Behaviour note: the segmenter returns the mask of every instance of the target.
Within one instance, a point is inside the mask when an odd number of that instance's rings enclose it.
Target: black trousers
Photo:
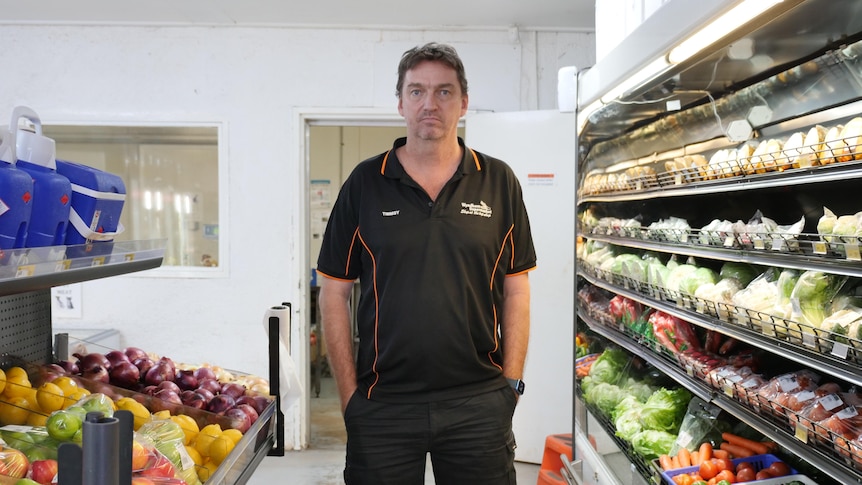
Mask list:
[[[409,404],[392,404],[368,400],[359,392],[352,396],[345,410],[345,422],[348,436],[346,465],[344,473],[345,483],[349,485],[424,485],[426,459],[429,452],[436,485],[515,485],[514,450],[516,445],[512,431],[512,417],[517,400],[513,391],[507,388],[468,398],[429,403]]]

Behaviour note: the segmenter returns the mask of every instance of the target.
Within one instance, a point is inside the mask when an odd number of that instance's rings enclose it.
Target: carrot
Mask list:
[[[729,459],[729,453],[725,450],[720,449],[716,450],[713,450],[713,455],[715,458],[724,459]]]
[[[695,451],[690,451],[690,457],[692,466],[697,466],[701,465],[700,454],[698,450],[693,450]]]
[[[673,469],[676,469],[681,468],[679,460],[677,455],[671,457],[672,465]]]
[[[680,465],[684,468],[689,467],[692,465],[691,461],[691,457],[690,453],[688,449],[684,447],[681,447],[677,455],[679,459]]]
[[[712,458],[713,448],[710,442],[703,442],[699,448],[700,459],[700,463],[705,463],[703,462],[708,461]]]
[[[666,454],[662,454],[659,458],[659,463],[662,469],[663,470],[667,471],[672,469],[672,462],[670,456]]]
[[[720,444],[720,449],[726,451],[735,458],[741,458],[753,456],[755,453],[748,449],[744,447],[732,444],[732,443],[726,441]]]
[[[737,446],[743,447],[753,452],[753,454],[766,454],[769,452],[769,448],[765,445],[763,443],[745,438],[728,432],[722,433],[722,437],[725,441]]]

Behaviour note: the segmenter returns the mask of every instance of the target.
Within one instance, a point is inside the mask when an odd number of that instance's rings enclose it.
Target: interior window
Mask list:
[[[220,263],[218,126],[155,127],[151,126],[91,126],[43,125],[43,134],[54,139],[56,144],[56,158],[84,164],[120,176],[125,183],[126,197],[120,221],[124,231],[116,237],[116,241],[159,239],[167,239],[163,267],[218,267]]]

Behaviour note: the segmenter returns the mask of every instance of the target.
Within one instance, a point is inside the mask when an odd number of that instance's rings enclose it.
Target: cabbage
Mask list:
[[[626,352],[621,349],[613,347],[607,349],[595,360],[590,368],[589,377],[590,375],[592,384],[601,383],[615,383],[619,382],[625,377],[624,372],[631,359]]]
[[[634,451],[640,454],[647,460],[653,460],[664,454],[669,454],[672,447],[677,437],[676,435],[664,431],[652,430],[648,429],[637,433],[631,439]]]
[[[670,291],[679,291],[680,282],[689,274],[697,270],[697,267],[689,264],[681,264],[670,270],[670,272],[666,280],[665,288]]]
[[[817,228],[817,232],[824,240],[829,241],[833,240],[829,236],[834,233],[834,227],[837,221],[837,216],[832,211],[825,207],[824,208],[824,214],[818,221]]]
[[[720,278],[734,278],[739,281],[739,282],[742,287],[746,287],[758,274],[758,270],[750,264],[741,262],[726,262],[721,266],[719,273]]]
[[[619,403],[615,409],[614,413],[616,417],[614,419],[614,424],[617,436],[627,441],[631,441],[634,435],[643,430],[640,417],[643,404],[633,397],[629,396]]]
[[[702,285],[695,291],[694,296],[704,300],[719,303],[730,304],[732,300],[733,295],[742,290],[742,286],[737,279],[731,277],[722,279],[717,284],[706,284]]]
[[[628,382],[623,388],[634,398],[641,402],[644,402],[652,395],[655,390],[649,384],[635,380],[630,378]]]
[[[600,409],[605,415],[610,416],[619,403],[629,395],[617,385],[602,382],[590,386],[589,390],[584,395],[586,402],[594,405]]]
[[[653,262],[647,266],[647,283],[660,288],[664,288],[668,277],[670,273],[670,269],[661,263]]]
[[[690,272],[683,277],[679,283],[679,291],[691,295],[695,294],[698,287],[705,284],[715,284],[719,279],[718,274],[710,268],[701,267],[692,272]]]
[[[854,215],[843,215],[838,217],[834,225],[833,230],[833,235],[856,237],[860,232],[860,226],[859,219]]]
[[[661,388],[649,397],[645,403],[641,412],[641,417],[642,423],[645,429],[657,430],[675,433],[677,433],[684,417],[689,403],[692,397],[691,393],[687,390],[683,388],[669,390],[665,388]]]
[[[793,304],[793,319],[810,327],[820,328],[822,322],[828,315],[832,302],[848,278],[847,276],[830,274],[817,271],[806,271],[799,276],[791,294],[791,300]]]

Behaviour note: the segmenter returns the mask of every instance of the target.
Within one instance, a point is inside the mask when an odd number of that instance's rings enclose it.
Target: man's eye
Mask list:
[[[417,89],[415,89],[410,91],[410,95],[414,97],[417,97],[421,95],[421,91]]]

